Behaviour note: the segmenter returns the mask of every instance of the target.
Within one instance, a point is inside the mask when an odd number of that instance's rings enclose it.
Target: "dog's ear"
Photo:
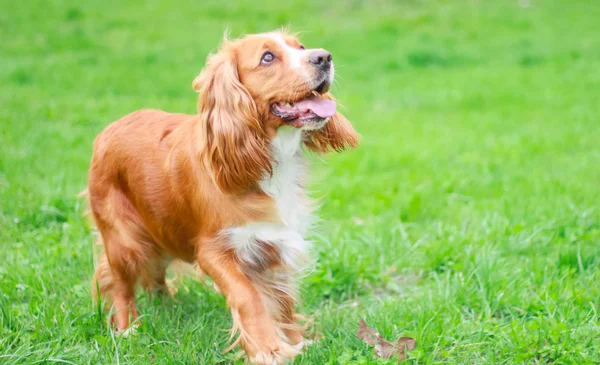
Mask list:
[[[324,153],[331,151],[339,152],[351,148],[358,146],[359,136],[349,121],[340,113],[336,112],[330,119],[324,127],[318,130],[308,132],[305,138],[305,145],[311,150],[315,152]],[[331,93],[326,93],[321,97],[331,100],[335,100]]]
[[[253,99],[239,79],[235,49],[226,40],[220,52],[209,57],[205,68],[193,82],[194,91],[199,92],[199,103],[198,107],[200,123],[198,132],[199,136],[200,157],[215,182],[221,190],[231,192],[246,188],[251,184],[272,172],[268,140],[260,122],[256,105]]]

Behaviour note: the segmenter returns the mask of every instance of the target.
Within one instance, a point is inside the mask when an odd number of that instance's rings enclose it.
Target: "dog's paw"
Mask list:
[[[300,342],[294,345],[289,345],[297,351],[300,352],[304,349],[310,346],[314,343],[312,340],[306,339],[302,339]]]
[[[301,352],[291,346],[286,345],[282,345],[278,350],[269,352],[259,352],[254,356],[250,357],[250,363],[258,365],[279,365],[286,364]]]
[[[126,338],[130,336],[134,336],[137,334],[137,330],[139,326],[139,324],[138,323],[134,323],[124,330],[116,329],[115,332],[116,335],[121,337]]]

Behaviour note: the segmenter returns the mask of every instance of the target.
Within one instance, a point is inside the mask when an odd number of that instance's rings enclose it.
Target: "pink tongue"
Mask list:
[[[322,118],[326,118],[331,117],[335,114],[336,110],[336,103],[331,100],[322,99],[314,95],[295,103],[294,106],[300,110],[303,111],[310,109],[313,113]]]

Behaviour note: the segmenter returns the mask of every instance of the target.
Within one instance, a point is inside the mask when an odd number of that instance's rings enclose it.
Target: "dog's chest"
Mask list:
[[[308,243],[302,238],[310,224],[310,205],[303,188],[306,170],[305,163],[301,154],[301,131],[291,128],[280,128],[277,136],[272,143],[273,157],[275,161],[272,175],[259,182],[260,188],[274,200],[280,217],[280,223],[262,222],[254,222],[242,227],[236,227],[229,230],[231,244],[236,251],[237,256],[244,262],[255,267],[267,267],[276,262],[292,267],[298,267],[306,254]]]
[[[301,149],[301,133],[299,130],[290,128],[281,128],[277,136],[272,142],[273,154],[275,162],[272,175],[266,179],[260,182],[260,186],[263,191],[274,199],[278,210],[279,215],[285,226],[290,229],[298,232],[304,234],[308,224],[308,218],[309,214],[308,209],[307,199],[304,194],[304,183],[306,168],[304,158],[300,155]]]

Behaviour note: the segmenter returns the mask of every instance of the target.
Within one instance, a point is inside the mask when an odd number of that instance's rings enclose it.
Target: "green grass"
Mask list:
[[[528,8],[516,1],[358,1],[244,1],[128,2],[2,1],[0,18],[0,312],[0,364],[66,363],[71,364],[227,364],[234,356],[222,354],[231,320],[222,297],[200,283],[186,280],[175,300],[138,295],[143,323],[137,336],[118,339],[105,326],[105,317],[91,302],[90,281],[93,270],[93,233],[81,215],[85,208],[75,194],[84,189],[93,139],[108,123],[136,109],[148,107],[194,113],[196,100],[190,84],[228,26],[233,36],[290,25],[308,46],[328,48],[334,56],[338,78],[334,91],[364,139],[359,150],[314,161],[316,196],[324,197],[320,213],[326,223],[314,233],[316,268],[304,279],[301,312],[314,315],[323,338],[294,364],[372,364],[372,351],[354,336],[361,317],[389,338],[410,335],[419,341],[409,364],[598,364],[600,360],[600,38],[598,31],[600,5],[592,1],[532,1]]]

